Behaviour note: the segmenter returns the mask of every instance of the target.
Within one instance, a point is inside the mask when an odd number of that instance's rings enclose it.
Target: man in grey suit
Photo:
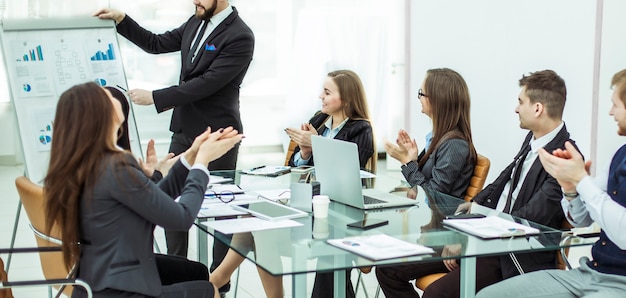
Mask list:
[[[189,148],[196,136],[200,134],[209,126],[215,129],[231,126],[243,133],[239,109],[239,89],[253,56],[254,44],[254,34],[239,16],[236,8],[231,6],[227,0],[194,0],[195,14],[179,27],[161,34],[155,34],[143,28],[123,12],[111,9],[104,9],[94,13],[98,18],[115,20],[120,34],[147,52],[157,54],[181,51],[181,68],[179,85],[151,91],[138,89],[129,90],[129,95],[133,103],[141,105],[154,105],[158,113],[174,108],[170,128],[173,133],[169,151],[177,155]],[[188,248],[188,232],[166,230],[168,253],[186,256]],[[222,157],[210,164],[209,170],[231,170],[236,169],[238,145]],[[215,240],[214,247],[212,270],[220,264],[229,247]]]

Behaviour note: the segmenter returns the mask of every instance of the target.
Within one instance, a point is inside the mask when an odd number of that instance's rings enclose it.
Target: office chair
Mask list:
[[[487,177],[490,167],[490,160],[486,157],[477,153],[477,159],[473,173],[468,187],[464,199],[466,201],[471,201],[473,197],[477,195],[482,189],[486,181]],[[415,280],[415,286],[421,290],[425,290],[429,285],[442,277],[446,275],[446,273],[437,273],[424,276]],[[376,291],[376,298],[379,295],[380,287]]]
[[[5,273],[5,266],[3,261],[1,257],[0,259],[0,283],[2,283],[8,281],[8,275],[6,271]],[[13,294],[10,288],[8,289],[1,289],[0,292],[0,298],[13,298]]]
[[[471,178],[470,183],[466,191],[466,195],[464,199],[466,201],[470,201],[475,196],[482,190],[486,180],[490,167],[490,160],[484,156],[477,154],[477,159],[473,174]]]
[[[291,157],[294,152],[296,147],[297,147],[297,143],[296,143],[292,140],[290,140],[288,148],[286,154],[284,165],[288,167],[289,163]]]
[[[32,182],[24,176],[20,176],[15,181],[16,186],[20,199],[30,221],[29,225],[35,236],[38,248],[49,248],[53,247],[60,248],[62,244],[60,238],[61,232],[59,227],[55,225],[51,230],[50,235],[45,235],[45,200],[42,187]],[[42,269],[45,279],[50,281],[55,280],[74,280],[70,278],[76,273],[74,271],[68,272],[63,261],[63,256],[59,248],[58,252],[40,252],[39,255]],[[55,286],[59,291],[56,297],[62,292],[70,298],[73,289],[71,286],[66,288]],[[76,280],[76,284],[82,283],[86,285],[83,281]],[[87,293],[91,293],[90,288]],[[59,284],[58,282],[53,284]],[[51,294],[51,288],[49,290]]]
[[[490,160],[484,156],[478,154],[476,163],[475,168],[465,195],[464,200],[469,202],[475,196],[482,190],[487,178],[488,173],[490,168]],[[436,281],[442,277],[446,275],[446,273],[435,273],[416,279],[415,284],[416,287],[422,290],[424,290],[432,283]]]

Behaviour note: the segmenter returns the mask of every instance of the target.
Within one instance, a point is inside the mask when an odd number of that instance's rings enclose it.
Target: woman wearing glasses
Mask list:
[[[462,76],[453,70],[445,68],[428,70],[418,94],[422,107],[422,112],[432,120],[432,140],[427,135],[427,142],[424,149],[418,155],[418,145],[404,130],[400,130],[395,144],[387,141],[384,146],[388,154],[402,163],[402,173],[411,186],[419,186],[456,197],[463,198],[472,177],[477,155],[473,145],[470,124],[470,98],[468,88]],[[419,297],[411,285],[401,278],[408,270],[401,266],[394,267],[377,267],[376,274],[383,291],[387,297],[396,297],[395,293],[404,290],[411,293],[411,297]],[[439,263],[445,272],[447,266],[458,266],[454,260],[447,261],[446,265]],[[424,270],[424,274],[430,274],[429,269],[420,265]],[[440,272],[441,268],[437,268],[434,272]]]
[[[470,124],[470,98],[468,88],[461,75],[450,69],[443,68],[428,70],[418,96],[422,106],[422,113],[431,118],[433,127],[431,140],[427,135],[427,143],[424,149],[419,153],[417,144],[408,134],[405,130],[400,130],[395,144],[387,141],[384,146],[388,154],[402,163],[402,173],[411,186],[417,185],[457,197],[463,198],[472,176],[477,155],[473,145]]]
[[[48,171],[44,181],[44,192],[46,196],[46,224],[49,230],[55,224],[60,225],[63,241],[62,250],[66,267],[78,266],[76,277],[86,281],[91,287],[96,297],[219,297],[216,289],[208,280],[208,271],[205,265],[183,259],[168,259],[164,263],[154,254],[152,248],[154,226],[158,225],[168,228],[186,230],[192,225],[201,206],[209,177],[206,165],[225,153],[241,140],[242,136],[230,127],[211,133],[210,129],[195,139],[194,143],[173,166],[166,177],[157,184],[152,182],[129,152],[121,150],[116,144],[119,128],[125,118],[120,103],[107,91],[94,83],[86,83],[72,87],[63,93],[58,101],[54,123],[54,140],[52,144]],[[75,288],[72,297],[85,297],[86,293],[81,288]],[[164,279],[170,279],[171,285],[164,284]],[[176,202],[171,198],[179,196],[180,200]]]
[[[313,165],[313,154],[311,144],[311,135],[317,135],[357,143],[360,166],[369,171],[375,173],[376,169],[376,162],[375,145],[369,110],[364,88],[359,77],[355,72],[348,70],[338,70],[329,72],[323,86],[323,90],[319,97],[322,102],[322,108],[306,123],[299,128],[290,128],[284,129],[291,139],[298,144],[290,159],[289,166]],[[231,249],[221,264],[211,275],[211,280],[218,288],[228,282],[233,272],[242,262],[245,258]],[[283,297],[282,276],[273,276],[262,269],[257,268],[267,297]],[[332,297],[333,281],[333,272],[316,275],[312,297]],[[251,233],[243,233],[233,236],[233,245],[254,249],[254,240]],[[347,274],[347,297],[354,297],[354,292],[349,279],[351,275]],[[280,258],[274,251],[273,257]]]

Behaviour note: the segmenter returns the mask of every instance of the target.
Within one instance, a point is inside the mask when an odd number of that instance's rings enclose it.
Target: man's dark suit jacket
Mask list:
[[[560,229],[564,219],[564,215],[560,203],[562,196],[561,188],[557,181],[545,171],[538,157],[532,165],[521,186],[520,191],[511,209],[511,215],[526,219],[544,225]],[[506,184],[510,179],[515,163],[515,159],[498,177],[495,181],[484,189],[472,200],[477,203],[495,209]],[[556,265],[556,252],[542,252],[529,254],[516,254],[517,259],[525,272],[551,268],[554,269]],[[543,148],[549,152],[559,148],[564,149],[564,142],[568,141],[575,145],[574,141],[569,138],[565,124],[552,141]],[[503,277],[507,278],[519,274],[509,256],[504,256],[500,258]],[[531,131],[526,137],[521,147],[520,153],[533,136]]]
[[[242,133],[242,127],[239,109],[239,89],[253,56],[254,44],[254,34],[238,15],[237,11],[233,6],[233,12],[215,28],[208,38],[199,45],[200,49],[196,58],[191,62],[190,46],[202,21],[193,16],[178,28],[161,34],[154,34],[138,25],[134,20],[127,16],[117,25],[117,32],[147,52],[155,54],[181,51],[181,69],[179,85],[153,91],[154,103],[158,113],[174,108],[170,128],[171,132],[181,132],[189,138],[194,138],[206,130],[207,126],[211,126],[213,130],[231,125]]]
[[[364,120],[357,120],[349,119],[342,129],[338,133],[334,138],[335,139],[351,142],[356,144],[358,149],[360,167],[364,169],[369,159],[375,152],[372,127],[368,121]],[[308,122],[316,128],[319,135],[326,129],[325,122],[329,116],[328,114],[317,112]],[[294,155],[301,150],[298,145],[290,158],[289,165],[294,167]],[[314,165],[314,159],[312,156],[308,164],[310,165]]]

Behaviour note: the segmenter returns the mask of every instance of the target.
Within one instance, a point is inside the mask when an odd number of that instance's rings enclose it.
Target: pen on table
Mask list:
[[[254,171],[265,167],[267,166],[263,165],[262,166],[254,167],[250,169],[250,171]]]
[[[122,90],[122,91],[127,92],[127,90],[121,86],[120,85],[116,85],[116,87],[117,87]]]

